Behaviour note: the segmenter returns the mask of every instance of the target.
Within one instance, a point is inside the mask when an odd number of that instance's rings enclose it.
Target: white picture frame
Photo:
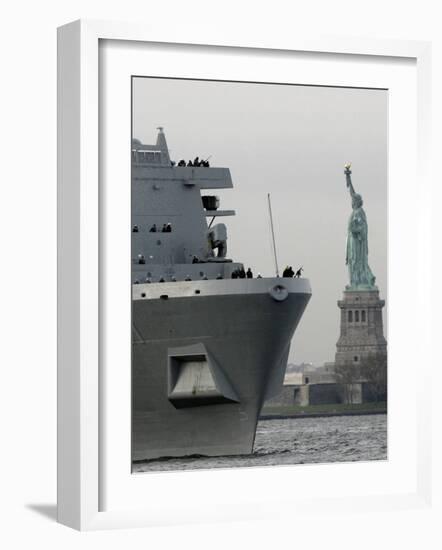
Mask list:
[[[430,271],[431,231],[426,209],[431,203],[432,190],[429,179],[430,63],[430,44],[423,42],[369,40],[350,38],[325,38],[281,37],[279,42],[268,44],[264,37],[249,41],[226,34],[225,39],[212,44],[203,34],[187,36],[186,29],[174,30],[169,37],[135,24],[93,21],[77,21],[59,28],[58,41],[58,284],[58,522],[82,530],[252,518],[261,517],[264,502],[286,503],[290,509],[319,509],[333,505],[344,512],[358,506],[364,510],[427,506],[431,496],[430,437],[427,420],[430,415],[430,405],[425,388],[429,383],[431,367],[431,278]],[[377,487],[363,494],[354,494],[349,490],[333,495],[331,485],[327,494],[312,489],[312,498],[297,498],[272,489],[276,482],[285,484],[292,474],[293,468],[275,469],[271,473],[253,469],[151,475],[145,478],[143,491],[149,490],[149,504],[141,508],[131,496],[130,490],[121,486],[110,507],[103,505],[103,484],[114,480],[114,468],[121,468],[122,461],[106,462],[103,455],[110,452],[102,432],[105,422],[107,393],[116,390],[100,383],[103,356],[101,342],[103,301],[106,296],[101,284],[103,275],[102,242],[100,219],[103,209],[115,209],[116,200],[103,204],[99,162],[100,148],[100,48],[104,41],[124,42],[126,48],[142,44],[173,44],[174,57],[179,67],[180,51],[204,47],[204,55],[210,57],[215,48],[228,50],[230,57],[260,53],[280,56],[283,62],[288,53],[300,52],[318,56],[342,56],[362,65],[366,59],[391,60],[407,59],[415,63],[417,128],[415,138],[417,146],[411,155],[419,163],[419,185],[414,174],[400,173],[399,163],[393,162],[393,181],[400,176],[416,189],[418,233],[421,244],[416,249],[420,282],[414,305],[418,304],[423,314],[417,330],[419,343],[414,352],[425,350],[427,360],[421,361],[419,377],[409,386],[416,392],[416,405],[410,412],[415,439],[413,459],[392,486],[383,491]],[[247,500],[248,506],[231,506],[221,494],[215,506],[207,507],[203,498],[199,503],[187,492],[211,483],[219,486],[245,483],[252,487],[260,479],[264,480],[259,495],[251,490]],[[348,470],[348,465],[333,465],[334,479],[348,477],[353,485],[358,483],[362,470]],[[353,85],[350,76],[330,80],[330,75],[323,73],[323,84]],[[189,500],[172,503],[161,492],[169,494],[172,486],[178,495],[187,494]],[[319,484],[330,475],[325,466],[314,466]],[[411,487],[401,485],[411,468],[414,472]],[[395,239],[394,228],[390,227],[390,238]],[[129,485],[139,484],[133,475]],[[274,513],[281,514],[280,507],[273,506]],[[392,391],[393,406],[399,402]]]

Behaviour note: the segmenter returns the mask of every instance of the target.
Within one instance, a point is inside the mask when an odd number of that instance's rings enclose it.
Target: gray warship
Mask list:
[[[146,145],[133,138],[132,148],[132,461],[151,460],[166,457],[252,454],[257,422],[263,403],[281,390],[292,336],[311,296],[309,280],[302,278],[238,278],[235,274],[244,270],[243,264],[228,258],[226,225],[217,221],[236,212],[220,209],[218,196],[201,194],[201,191],[233,188],[230,169],[208,166],[207,162],[191,166],[171,161],[163,129],[159,128],[156,145]]]

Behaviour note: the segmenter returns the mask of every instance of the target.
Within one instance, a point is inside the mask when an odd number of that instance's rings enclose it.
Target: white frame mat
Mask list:
[[[428,43],[331,37],[280,37],[270,43],[263,37],[249,39],[226,34],[217,39],[186,31],[185,26],[164,31],[134,24],[93,21],[77,21],[59,28],[58,35],[58,522],[82,530],[280,517],[334,508],[334,513],[365,512],[429,506],[431,498],[431,447],[430,434],[431,404],[427,396],[432,366],[431,234],[430,133],[430,47]],[[123,186],[116,185],[116,177],[127,179],[131,159],[125,148],[129,112],[115,112],[115,106],[128,99],[127,77],[140,73],[140,64],[150,62],[147,75],[220,79],[221,63],[215,63],[215,50],[226,52],[232,61],[230,69],[246,55],[279,58],[283,71],[289,55],[303,54],[342,59],[361,67],[353,75],[341,76],[336,69],[332,82],[325,68],[319,77],[305,73],[304,81],[311,84],[355,86],[358,82],[391,89],[390,120],[392,135],[389,152],[389,284],[391,361],[405,372],[401,379],[393,373],[389,381],[389,461],[383,463],[319,465],[131,475],[128,460],[130,452],[128,425],[130,392],[124,392],[130,378],[130,363],[121,378],[110,375],[103,384],[103,361],[115,354],[103,315],[111,305],[114,311],[109,318],[120,322],[110,328],[130,332],[126,317],[114,313],[128,311],[129,293],[118,307],[108,299],[124,288],[126,267],[109,271],[106,240],[112,238],[111,229],[126,224],[128,213]],[[404,229],[410,244],[410,256],[418,267],[415,298],[406,307],[420,315],[406,328],[400,299],[407,287],[400,282],[406,254],[399,248],[401,216],[414,215],[414,229]],[[201,74],[186,72],[186,57],[196,47],[215,67],[199,65]],[[128,252],[122,240],[113,239],[114,255],[124,267]],[[401,394],[404,390],[417,397],[400,418]],[[163,45],[172,51],[177,70],[172,71],[160,50]],[[412,78],[407,70],[390,71],[393,63],[403,59],[414,69]],[[288,490],[289,486],[300,487],[301,478],[309,479],[310,489]],[[124,354],[131,340],[124,336],[117,351]],[[104,141],[100,133],[100,117],[106,118],[106,136]],[[397,344],[404,338],[410,347],[405,354]],[[244,67],[241,80],[248,80],[252,67]],[[412,378],[414,361],[419,361],[419,375]],[[237,486],[245,496],[232,502]],[[380,69],[369,70],[370,60],[377,60]],[[106,101],[101,101],[100,86],[106,86]],[[217,489],[208,507],[209,487]],[[269,68],[261,80],[270,81]],[[401,126],[401,112],[405,117],[405,132]],[[276,82],[288,81],[275,73]],[[114,406],[121,396],[121,410]],[[106,73],[99,65],[105,61]]]

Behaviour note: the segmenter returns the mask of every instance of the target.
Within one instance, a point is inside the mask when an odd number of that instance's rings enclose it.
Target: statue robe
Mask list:
[[[374,287],[375,278],[368,264],[368,226],[365,212],[361,206],[353,209],[348,224],[347,245],[346,264],[348,265],[350,282],[350,287]]]

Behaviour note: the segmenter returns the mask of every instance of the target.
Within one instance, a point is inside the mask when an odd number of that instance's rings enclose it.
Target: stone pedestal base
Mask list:
[[[352,363],[356,366],[366,357],[373,354],[387,354],[387,343],[384,337],[383,330],[382,309],[386,301],[379,299],[379,293],[378,289],[364,290],[354,290],[346,289],[343,294],[343,299],[337,302],[341,312],[340,336],[337,345],[335,360],[336,365]]]

